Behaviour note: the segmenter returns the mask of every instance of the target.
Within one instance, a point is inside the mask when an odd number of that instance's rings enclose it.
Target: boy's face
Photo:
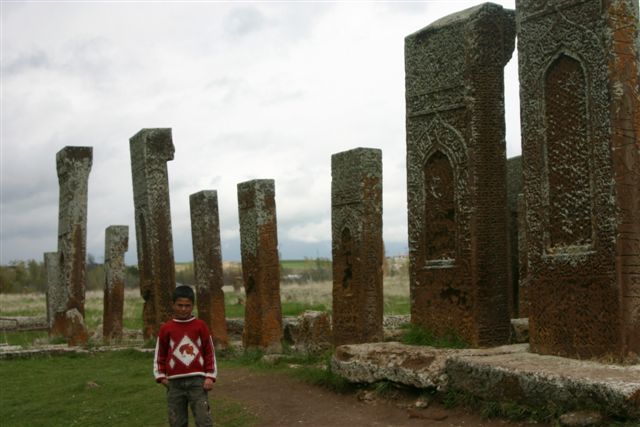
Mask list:
[[[174,318],[181,320],[185,320],[190,318],[192,314],[193,304],[191,300],[187,298],[177,298],[173,303]]]

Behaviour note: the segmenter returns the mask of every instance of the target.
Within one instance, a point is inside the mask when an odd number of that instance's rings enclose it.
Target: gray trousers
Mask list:
[[[197,427],[212,427],[213,425],[210,407],[208,399],[208,393],[203,389],[204,377],[200,376],[189,377],[174,379],[170,379],[167,392],[169,426],[174,427],[188,427],[188,407],[191,407]]]

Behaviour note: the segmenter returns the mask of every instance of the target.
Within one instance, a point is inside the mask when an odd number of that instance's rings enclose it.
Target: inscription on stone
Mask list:
[[[221,247],[218,202],[217,192],[213,190],[204,190],[190,195],[190,206],[194,268],[197,299],[198,317],[206,322],[212,335],[216,348],[221,349],[228,347],[228,338],[225,311],[225,301],[223,289],[223,271]]]
[[[640,264],[640,247],[627,243],[640,240],[640,152],[638,144],[640,128],[638,13],[638,1],[557,1],[517,0],[519,65],[521,97],[524,191],[526,210],[526,282],[528,293],[531,350],[539,353],[581,358],[613,357],[621,361],[633,354],[640,354],[640,300],[629,292],[633,287],[633,273]]]
[[[103,340],[106,342],[118,341],[122,339],[123,331],[124,292],[125,284],[125,267],[124,255],[128,248],[129,228],[125,225],[114,225],[108,227],[105,231],[105,256],[104,260],[105,276],[105,280],[103,306]]]
[[[333,265],[333,339],[334,345],[381,341],[383,337],[382,321],[383,311],[382,265],[383,261],[382,218],[382,154],[379,149],[357,148],[332,155],[332,243]]]
[[[155,337],[161,324],[172,317],[171,293],[175,287],[175,270],[172,237],[167,162],[173,159],[175,149],[173,144],[171,129],[165,128],[143,129],[130,139],[130,147],[134,200],[138,265],[140,274],[140,291],[144,300],[143,313],[143,334],[146,339]]]
[[[272,179],[248,181],[238,184],[238,199],[240,226],[240,237],[243,277],[246,295],[245,316],[243,335],[243,348],[259,348],[268,352],[280,352],[282,348],[281,342],[283,337],[282,316],[280,297],[280,279],[275,198],[275,184]]]
[[[494,4],[486,3],[439,20],[405,39],[405,58],[407,113],[407,150],[411,311],[412,323],[422,326],[438,335],[454,333],[473,345],[493,345],[506,343],[509,333],[508,292],[508,256],[503,84],[503,68],[513,52],[515,37],[514,13]]]
[[[84,323],[84,310],[86,283],[86,243],[88,188],[88,179],[92,164],[92,147],[77,147],[67,146],[57,153],[56,158],[58,179],[60,188],[58,234],[58,269],[60,285],[66,288],[64,295],[66,299],[64,315],[58,315],[56,329],[63,333],[70,345],[83,344],[87,342],[88,336]],[[68,315],[70,310],[75,310],[72,317]]]

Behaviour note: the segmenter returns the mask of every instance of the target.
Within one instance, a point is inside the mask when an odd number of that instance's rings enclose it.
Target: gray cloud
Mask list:
[[[404,164],[404,79],[402,37],[428,24],[447,10],[466,8],[480,2],[386,3],[228,3],[60,3],[32,2],[23,7],[3,5],[2,69],[3,90],[0,144],[0,262],[30,258],[40,259],[43,251],[56,250],[58,188],[54,154],[66,145],[94,146],[94,161],[89,180],[88,251],[100,259],[104,251],[104,229],[111,224],[130,225],[130,241],[126,259],[130,264],[136,257],[132,188],[128,139],[143,127],[171,127],[174,133],[175,159],[168,164],[175,254],[178,261],[192,259],[188,195],[203,189],[218,189],[224,259],[239,259],[236,183],[253,178],[275,178],[280,250],[287,259],[330,255],[330,154],[360,146],[383,148],[385,233],[388,254],[392,247],[406,248],[406,190]]]
[[[33,51],[21,54],[15,58],[5,61],[2,67],[3,78],[9,77],[13,75],[24,73],[34,69],[51,68],[51,63],[49,57],[43,50],[35,50]]]
[[[237,37],[242,37],[253,33],[257,33],[265,26],[266,22],[265,16],[260,11],[258,8],[251,6],[243,6],[241,7],[236,7],[230,11],[226,17],[224,27],[226,32],[232,36]]]

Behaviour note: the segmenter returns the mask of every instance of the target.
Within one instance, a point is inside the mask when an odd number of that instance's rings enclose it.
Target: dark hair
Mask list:
[[[175,302],[179,298],[187,298],[193,303],[195,299],[194,291],[193,290],[190,286],[186,285],[178,285],[174,290],[172,294],[172,301]]]

